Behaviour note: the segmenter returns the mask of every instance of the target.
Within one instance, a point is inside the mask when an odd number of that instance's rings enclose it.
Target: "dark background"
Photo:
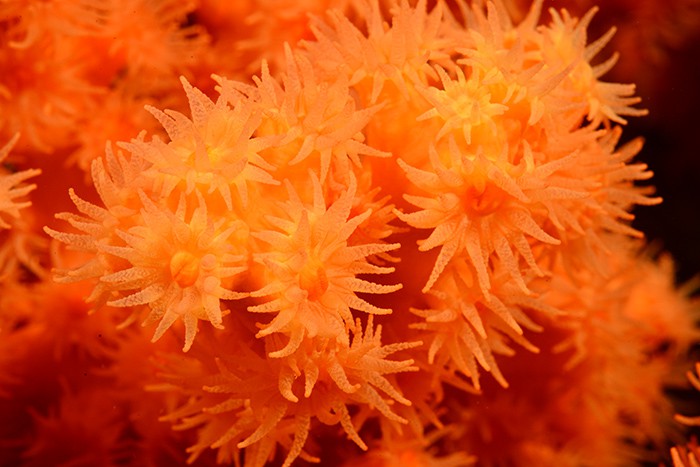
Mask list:
[[[672,254],[677,264],[679,281],[683,282],[700,273],[700,33],[682,47],[668,51],[668,58],[665,64],[653,67],[646,73],[654,73],[652,86],[638,89],[644,105],[650,112],[648,117],[632,118],[624,133],[626,137],[641,135],[647,141],[637,160],[647,163],[655,175],[652,182],[664,200],[660,206],[640,207],[635,210],[636,218],[634,225],[646,234],[653,247],[659,246]]]

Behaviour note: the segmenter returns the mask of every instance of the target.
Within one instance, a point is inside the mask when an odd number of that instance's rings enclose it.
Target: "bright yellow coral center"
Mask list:
[[[316,300],[324,294],[328,288],[329,283],[325,269],[321,263],[321,262],[316,259],[310,259],[307,262],[299,273],[299,287],[307,292],[309,300]]]
[[[467,213],[474,214],[481,216],[486,216],[498,210],[502,205],[508,196],[503,190],[490,183],[486,183],[482,190],[475,187],[468,187],[463,196],[462,205]]]
[[[198,277],[200,263],[199,258],[188,251],[179,251],[172,256],[170,263],[170,272],[173,279],[181,288],[192,286],[196,281]]]

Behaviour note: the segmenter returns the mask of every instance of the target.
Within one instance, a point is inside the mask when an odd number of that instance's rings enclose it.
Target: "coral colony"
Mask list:
[[[597,8],[578,15],[534,1],[525,8],[506,1],[215,1],[136,0],[118,1],[0,1],[0,287],[0,464],[9,466],[234,465],[501,466],[509,465],[608,466],[650,462],[698,466],[700,449],[683,427],[700,423],[693,413],[675,414],[667,388],[687,385],[688,349],[699,338],[691,287],[676,289],[669,257],[648,255],[642,233],[630,226],[632,208],[661,203],[647,182],[653,174],[635,158],[643,142],[622,133],[627,120],[647,114],[632,85],[604,81],[619,55],[604,50],[616,31],[591,39],[586,34]],[[700,390],[697,374],[690,373],[690,383]]]

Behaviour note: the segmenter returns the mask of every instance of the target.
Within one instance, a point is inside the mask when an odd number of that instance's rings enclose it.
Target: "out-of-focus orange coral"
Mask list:
[[[7,284],[21,281],[22,268],[37,276],[42,276],[45,272],[40,259],[40,252],[45,250],[45,239],[36,235],[32,228],[33,224],[32,214],[26,214],[26,209],[33,204],[26,197],[37,188],[35,183],[24,183],[29,179],[37,176],[41,173],[41,169],[32,169],[18,170],[15,164],[11,163],[8,159],[10,152],[19,138],[17,133],[11,140],[0,149],[0,210],[0,284]]]
[[[69,144],[76,133],[76,127],[82,115],[89,113],[93,103],[93,95],[99,91],[82,77],[82,52],[80,46],[74,38],[66,37],[59,42],[51,40],[51,36],[40,35],[41,40],[24,48],[12,45],[13,36],[12,29],[2,28],[0,32],[0,68],[12,71],[0,77],[0,136],[4,140],[15,133],[22,133],[22,139],[18,147],[36,149],[46,152]]]
[[[166,78],[185,73],[196,60],[197,55],[205,49],[208,35],[200,25],[186,25],[187,15],[194,12],[196,1],[179,2],[170,0],[128,0],[119,2],[113,1],[103,6],[106,11],[105,25],[101,32],[106,36],[114,39],[110,41],[107,52],[123,79],[129,80],[133,77],[139,76],[139,84],[160,91],[171,86]]]
[[[14,219],[19,219],[19,210],[31,206],[31,202],[18,200],[26,195],[37,187],[33,184],[23,184],[26,180],[37,175],[41,172],[39,169],[30,169],[17,172],[12,172],[7,169],[8,165],[4,165],[0,180],[0,214],[4,217],[0,217],[0,228],[7,229],[11,227],[6,216],[8,216]],[[0,149],[0,163],[4,163],[12,148],[19,138],[19,135],[15,135],[11,140]]]
[[[37,467],[55,463],[71,465],[117,464],[127,457],[127,444],[120,441],[121,432],[124,428],[120,423],[120,407],[115,407],[113,403],[96,390],[86,390],[74,394],[69,392],[63,394],[57,407],[49,408],[49,413],[45,415],[34,413],[34,443],[22,453],[22,465]]]
[[[590,462],[597,465],[651,461],[659,459],[649,448],[663,449],[664,437],[673,432],[671,424],[673,410],[664,395],[665,384],[673,382],[673,368],[669,363],[684,355],[696,336],[692,336],[693,317],[698,312],[689,309],[684,297],[673,290],[672,273],[647,260],[615,254],[610,265],[611,275],[604,279],[596,274],[571,280],[558,275],[549,283],[542,299],[565,313],[538,318],[545,331],[531,334],[530,339],[541,351],[536,354],[520,354],[501,363],[502,371],[510,376],[508,390],[486,385],[482,395],[450,398],[447,403],[454,408],[445,419],[463,428],[463,438],[457,438],[454,444],[476,455],[482,465],[502,465],[506,463],[574,465]],[[674,320],[688,321],[674,329],[648,329],[648,313],[653,313],[659,321],[671,314],[680,313]],[[649,293],[656,301],[640,303],[637,296]],[[618,346],[615,342],[621,334],[625,336],[625,346]],[[524,422],[530,427],[526,434],[521,430]],[[629,268],[640,260],[640,270]],[[659,346],[654,343],[656,336],[665,343]]]
[[[476,464],[476,458],[463,452],[455,452],[444,456],[436,455],[438,449],[432,444],[438,444],[441,437],[450,435],[450,429],[439,429],[430,434],[423,439],[412,439],[408,437],[387,435],[376,443],[367,454],[343,464],[348,466],[358,462],[371,467],[416,467],[420,466],[431,467],[464,467]]]

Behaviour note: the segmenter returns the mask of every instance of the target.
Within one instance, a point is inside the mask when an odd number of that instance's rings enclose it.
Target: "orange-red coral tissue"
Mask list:
[[[566,2],[572,9],[510,0],[341,0],[309,1],[131,0],[0,1],[0,445],[1,466],[152,466],[233,464],[248,467],[275,465],[467,466],[698,465],[698,446],[684,427],[699,424],[691,384],[700,390],[691,350],[700,337],[694,285],[676,286],[671,257],[649,248],[642,232],[632,225],[633,209],[662,202],[647,181],[653,173],[636,158],[644,142],[622,132],[629,120],[647,113],[633,86],[604,80],[619,58],[608,50],[616,30],[589,39],[588,31],[608,5],[581,10],[581,2]],[[674,407],[676,394],[692,403]]]

